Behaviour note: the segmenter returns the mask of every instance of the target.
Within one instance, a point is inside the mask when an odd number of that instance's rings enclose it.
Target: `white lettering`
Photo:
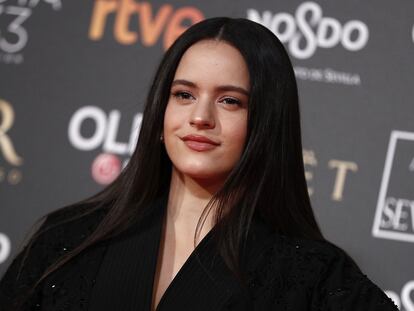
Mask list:
[[[0,49],[7,53],[15,53],[19,51],[24,48],[28,40],[28,35],[26,29],[22,27],[23,22],[31,16],[31,10],[27,8],[23,8],[15,6],[9,6],[5,8],[4,13],[9,15],[16,16],[7,27],[7,32],[9,33],[15,38],[12,43],[6,40],[5,37],[0,37]],[[2,12],[0,9],[0,16]]]
[[[6,261],[10,254],[11,246],[10,246],[11,244],[9,239],[8,236],[2,233],[0,233],[0,264]]]
[[[68,134],[71,144],[76,148],[85,151],[93,150],[101,146],[104,152],[122,155],[131,155],[135,149],[138,138],[142,120],[142,113],[137,113],[132,120],[132,124],[128,142],[120,142],[118,139],[118,135],[121,119],[121,112],[118,110],[111,110],[108,115],[100,108],[95,106],[85,106],[76,111],[69,122]],[[81,132],[82,126],[86,120],[90,119],[94,123],[95,127],[93,134],[89,137],[84,137]]]
[[[324,71],[324,81],[330,83],[338,83],[346,85],[360,85],[361,83],[361,79],[359,75],[359,74],[336,71],[327,67]]]
[[[412,38],[414,44],[414,26],[413,24],[412,33]]]
[[[40,0],[18,0],[18,4],[21,6],[25,6],[27,5],[32,8],[37,6],[39,4]],[[58,10],[62,8],[62,5],[61,0],[44,0],[44,2],[51,5],[53,9]]]
[[[403,306],[405,311],[414,311],[414,302],[411,298],[411,295],[414,294],[414,281],[408,281],[403,287],[401,291],[401,300],[397,292],[392,291],[388,290],[384,291],[388,297],[392,299],[399,309],[401,310],[401,306]]]
[[[412,158],[412,159],[409,166],[409,171],[413,171],[414,173],[414,158]]]
[[[369,31],[367,25],[361,21],[357,20],[351,20],[341,25],[339,21],[331,17],[323,17],[322,7],[317,3],[313,2],[304,2],[297,7],[294,18],[291,14],[284,12],[274,14],[267,10],[260,14],[256,9],[247,9],[247,18],[263,25],[271,30],[279,39],[283,43],[287,43],[291,55],[300,59],[305,59],[314,55],[317,47],[326,48],[331,48],[341,43],[344,48],[350,51],[356,51],[364,48],[368,41],[369,37]]]
[[[411,299],[411,293],[414,293],[414,281],[409,281],[403,288],[401,294],[401,301],[406,311],[414,311],[414,301],[412,300]]]
[[[134,118],[133,120],[130,137],[129,140],[129,149],[128,147],[129,154],[132,154],[136,147],[137,142],[142,122],[142,117],[143,117],[142,113],[138,113]],[[126,165],[127,163],[123,164]]]
[[[322,18],[322,12],[321,7],[317,4],[313,2],[303,2],[297,9],[295,14],[297,25],[300,31],[301,32],[296,32],[289,42],[289,48],[293,56],[302,59],[311,57],[315,52],[317,47],[317,43],[311,27],[315,27]],[[305,40],[305,48],[301,48],[299,44],[302,38],[306,39]],[[309,24],[305,17],[309,11],[311,14],[311,18]]]
[[[369,36],[369,31],[367,27],[362,21],[352,20],[345,24],[343,28],[342,40],[341,41],[343,46],[347,49],[351,51],[356,51],[361,49],[365,46]],[[354,31],[357,35],[355,41],[351,41],[351,36]]]
[[[319,46],[323,48],[331,48],[338,44],[340,40],[341,36],[341,31],[342,31],[340,23],[335,19],[326,17],[328,18],[325,18],[320,21],[319,30],[317,34],[317,38],[318,46]],[[328,37],[329,31],[331,31],[331,35],[329,36]]]
[[[411,227],[414,232],[414,201],[403,199],[399,199],[391,197],[387,197],[384,204],[383,215],[384,216],[381,220],[381,227],[385,229],[390,229],[402,231],[408,231],[409,227],[407,223],[403,223],[403,221],[409,222],[409,217],[411,214]]]
[[[125,154],[127,151],[127,147],[128,147],[126,143],[117,142],[116,139],[119,127],[121,115],[119,111],[114,110],[109,113],[108,124],[108,130],[105,141],[103,146],[103,150],[106,152],[110,152],[118,154]]]
[[[69,124],[69,139],[72,144],[77,148],[81,150],[92,150],[98,147],[102,142],[105,136],[106,132],[106,116],[104,112],[100,108],[93,106],[85,106],[78,110],[72,117]],[[96,127],[94,134],[90,138],[86,138],[82,136],[81,132],[81,128],[82,124],[86,119],[90,119],[94,121]]]
[[[280,13],[276,15],[275,16],[270,23],[270,30],[279,38],[281,42],[286,42],[294,35],[296,28],[295,20],[294,19],[290,14],[286,13]],[[269,10],[265,12],[269,17],[271,18],[272,14]],[[281,31],[282,27],[281,28],[282,24],[285,27],[283,31]]]
[[[400,309],[401,303],[400,299],[398,294],[392,291],[388,290],[387,290],[385,291],[384,291],[387,296],[392,299],[395,304],[396,304],[399,309]]]

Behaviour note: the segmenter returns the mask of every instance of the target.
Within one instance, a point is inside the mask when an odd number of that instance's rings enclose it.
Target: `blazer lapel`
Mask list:
[[[131,234],[115,240],[109,245],[97,276],[96,282],[92,295],[89,310],[95,311],[116,310],[141,310],[150,311],[152,298],[153,286],[162,228],[163,215],[166,209],[167,198],[163,197],[154,203],[153,210],[141,227]],[[241,286],[226,265],[222,257],[218,254],[214,240],[214,227],[201,241],[178,272],[163,295],[155,311],[184,310],[219,310],[231,304],[233,300],[241,301],[245,300],[244,306],[249,310],[249,298],[247,293]],[[257,261],[269,232],[263,225],[255,222],[249,235],[248,245],[247,266]]]
[[[165,198],[163,197],[155,202],[150,213],[146,215],[142,224],[122,236],[111,241],[108,247],[97,276],[95,285],[92,293],[89,310],[93,311],[134,310],[150,310],[151,305],[152,287],[161,233],[162,217],[162,211],[165,204]]]
[[[218,253],[214,239],[215,228],[213,228],[197,246],[195,250],[190,256],[165,292],[158,305],[156,311],[183,310],[229,310],[234,308],[238,310],[254,310],[253,301],[250,296],[248,289],[243,287],[235,277],[225,263],[224,259]],[[250,271],[254,270],[261,259],[265,249],[272,243],[272,229],[260,220],[256,219],[252,222],[246,244],[246,252],[244,256],[243,266],[246,271]]]
[[[241,292],[241,288],[237,281],[226,266],[224,261],[216,250],[213,236],[214,228],[203,238],[181,268],[163,295],[155,311],[182,310],[220,310],[229,302],[231,297]]]

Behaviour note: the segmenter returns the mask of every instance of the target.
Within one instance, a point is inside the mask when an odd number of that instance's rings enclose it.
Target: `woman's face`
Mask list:
[[[202,40],[191,46],[184,54],[179,64],[174,77],[164,119],[164,140],[167,153],[175,169],[183,174],[195,179],[205,179],[223,181],[239,159],[243,151],[247,129],[247,108],[250,84],[248,70],[243,57],[237,49],[224,41]],[[208,139],[212,142],[202,142]]]

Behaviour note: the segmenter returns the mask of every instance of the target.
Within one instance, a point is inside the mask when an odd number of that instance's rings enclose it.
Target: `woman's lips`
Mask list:
[[[197,151],[205,151],[213,149],[217,147],[217,145],[212,144],[208,143],[191,140],[187,140],[183,142],[191,149]]]
[[[183,137],[182,139],[187,146],[191,149],[197,151],[205,151],[213,149],[219,145],[221,145],[220,144],[204,136],[200,135],[195,135],[191,134]]]

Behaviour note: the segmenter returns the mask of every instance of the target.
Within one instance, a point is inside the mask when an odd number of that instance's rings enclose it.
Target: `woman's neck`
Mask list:
[[[205,207],[213,195],[222,185],[222,181],[202,180],[196,180],[179,172],[173,167],[171,178],[166,217],[166,222],[167,234],[173,234],[182,241],[185,240],[188,242],[193,241],[196,226]],[[214,212],[212,209],[208,214],[197,239],[197,243],[210,231],[214,224],[213,221]]]

